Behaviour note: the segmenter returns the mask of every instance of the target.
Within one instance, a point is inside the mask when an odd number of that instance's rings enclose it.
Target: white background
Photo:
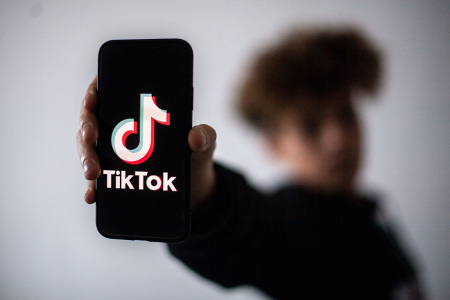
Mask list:
[[[377,102],[364,107],[367,151],[363,184],[384,193],[388,213],[399,223],[401,232],[419,264],[426,288],[431,299],[450,299],[450,204],[450,158],[450,86],[450,6],[448,1],[316,1],[95,1],[0,1],[0,299],[265,299],[252,289],[224,290],[192,273],[168,254],[165,245],[104,239],[95,229],[95,206],[86,205],[83,200],[85,185],[76,150],[75,135],[78,128],[78,111],[87,86],[96,74],[97,52],[101,44],[109,39],[179,37],[191,42],[195,55],[195,102],[194,123],[210,123],[218,132],[217,158],[243,172],[255,184],[271,188],[280,180],[281,174],[261,147],[261,142],[254,132],[245,128],[232,109],[232,102],[239,77],[258,47],[273,40],[293,24],[346,22],[359,25],[385,50],[387,67],[384,89]]]

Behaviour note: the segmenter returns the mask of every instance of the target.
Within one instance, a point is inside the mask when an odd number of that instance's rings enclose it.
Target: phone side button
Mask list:
[[[191,87],[190,96],[190,108],[192,112],[193,110],[194,94],[194,87]]]

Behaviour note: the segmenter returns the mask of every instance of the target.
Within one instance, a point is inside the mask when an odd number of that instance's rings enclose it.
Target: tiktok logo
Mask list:
[[[126,119],[117,124],[112,133],[111,141],[113,149],[117,156],[125,162],[132,165],[140,164],[147,160],[152,154],[154,146],[154,121],[155,121],[163,125],[170,125],[170,113],[159,108],[155,102],[155,98],[150,94],[140,94],[140,116],[139,139],[139,144],[135,149],[129,150],[124,143],[129,135],[137,133],[137,122],[132,119]]]

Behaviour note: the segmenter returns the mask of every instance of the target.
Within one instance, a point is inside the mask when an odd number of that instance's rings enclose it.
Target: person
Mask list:
[[[213,161],[216,136],[215,129],[205,124],[193,127],[187,138],[192,151],[192,229],[187,241],[169,245],[169,251],[198,274],[225,287],[248,285],[254,286],[275,299],[388,299],[408,295],[409,299],[421,299],[421,294],[413,265],[389,229],[377,221],[378,208],[375,200],[360,194],[357,190],[357,180],[362,158],[363,135],[355,105],[362,93],[372,95],[378,90],[381,74],[381,55],[375,46],[358,30],[351,28],[314,28],[294,30],[278,43],[260,53],[242,81],[238,103],[238,107],[243,116],[262,133],[271,151],[287,165],[292,182],[270,194],[263,193],[250,186],[241,174]],[[80,113],[80,129],[77,135],[79,155],[88,184],[85,199],[87,203],[95,203],[95,180],[100,174],[100,167],[94,146],[98,135],[95,115],[96,95],[96,79],[88,88]]]

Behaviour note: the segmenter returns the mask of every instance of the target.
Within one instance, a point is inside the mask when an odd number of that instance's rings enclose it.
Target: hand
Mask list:
[[[97,91],[96,89],[97,81],[96,77],[89,86],[83,99],[80,114],[80,128],[77,133],[77,143],[78,153],[82,167],[84,171],[84,175],[87,182],[87,189],[85,195],[85,201],[90,204],[95,203],[95,179],[99,177],[101,171],[99,161],[95,149],[95,143],[98,137],[98,125],[95,113],[97,102]]]
[[[100,176],[101,170],[98,158],[95,149],[95,143],[98,137],[98,125],[95,113],[97,102],[97,91],[96,89],[97,81],[96,77],[89,86],[82,103],[80,114],[80,128],[77,134],[77,144],[78,152],[81,164],[84,171],[84,175],[87,182],[87,189],[85,195],[85,201],[90,204],[95,203],[95,180]],[[212,158],[215,147],[216,133],[214,129],[206,124],[202,124],[194,127],[190,130],[188,137],[188,142],[192,152],[192,161],[191,202],[193,207],[205,200],[213,193],[216,179]]]

